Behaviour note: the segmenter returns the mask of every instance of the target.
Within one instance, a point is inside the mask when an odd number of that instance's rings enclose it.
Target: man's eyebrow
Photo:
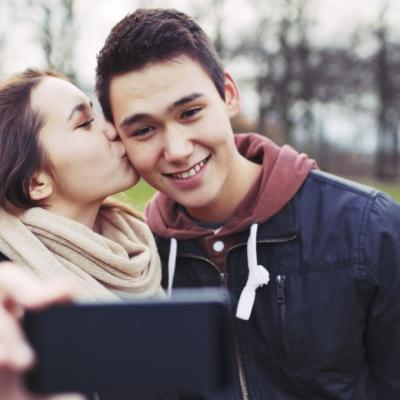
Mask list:
[[[123,120],[120,124],[120,129],[125,129],[131,125],[138,122],[151,118],[151,115],[147,113],[138,113],[127,117],[123,119]],[[170,113],[175,109],[200,97],[205,96],[201,93],[196,92],[189,95],[183,97],[179,99],[167,107],[167,112]]]
[[[169,113],[173,111],[175,109],[198,98],[203,96],[203,94],[201,93],[196,92],[189,95],[183,97],[176,101],[167,108],[167,112]]]
[[[134,114],[123,119],[123,120],[120,125],[121,128],[124,129],[137,122],[139,122],[145,119],[146,119],[150,118],[150,114],[144,113],[136,113],[138,114]]]
[[[77,104],[72,110],[68,118],[68,121],[71,120],[75,112],[80,111],[86,111],[88,108],[88,103],[84,102]],[[93,103],[91,102],[89,102],[90,108],[93,108]]]

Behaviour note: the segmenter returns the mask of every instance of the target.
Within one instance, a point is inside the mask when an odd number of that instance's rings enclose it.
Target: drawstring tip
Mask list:
[[[171,238],[170,241],[170,249],[168,261],[168,277],[167,298],[171,298],[172,293],[172,289],[174,278],[176,265],[177,249],[177,241],[175,238]]]
[[[238,304],[236,314],[236,318],[244,320],[249,320],[254,305],[256,293],[257,288],[268,284],[269,280],[269,273],[267,269],[261,265],[257,265],[250,274],[247,282],[241,293]]]
[[[245,320],[249,320],[253,308],[255,297],[255,288],[245,287],[242,291],[239,300],[236,312],[236,317],[239,319]]]

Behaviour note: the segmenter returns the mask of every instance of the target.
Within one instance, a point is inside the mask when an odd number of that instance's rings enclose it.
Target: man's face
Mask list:
[[[110,96],[112,112],[116,128],[126,148],[129,158],[142,177],[151,185],[188,209],[205,209],[223,201],[228,192],[229,185],[234,182],[235,160],[238,155],[235,145],[229,118],[237,112],[239,107],[239,96],[237,88],[231,76],[226,72],[225,85],[226,101],[221,98],[212,80],[199,64],[184,56],[172,60],[151,64],[142,69],[117,76],[112,79],[110,87]]]

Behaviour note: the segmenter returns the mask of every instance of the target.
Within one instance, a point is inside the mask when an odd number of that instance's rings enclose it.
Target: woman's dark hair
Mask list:
[[[64,75],[54,71],[40,71],[32,69],[28,69],[23,72],[12,76],[0,84],[0,206],[9,210],[13,208],[26,209],[40,204],[36,201],[32,200],[29,193],[29,182],[36,171],[43,170],[51,174],[51,165],[39,143],[39,133],[45,122],[44,118],[39,112],[32,109],[31,102],[32,91],[47,77],[54,77],[66,79]]]
[[[113,122],[109,92],[111,79],[115,76],[132,71],[139,70],[151,63],[166,61],[184,55],[199,63],[212,80],[220,96],[225,100],[224,79],[224,69],[215,49],[209,38],[197,23],[186,14],[172,9],[139,9],[128,15],[113,28],[98,56],[96,75],[96,91],[105,116],[109,121]]]

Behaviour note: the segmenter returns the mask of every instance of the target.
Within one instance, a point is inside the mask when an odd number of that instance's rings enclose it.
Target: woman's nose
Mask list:
[[[109,122],[105,120],[104,121],[104,126],[103,131],[105,135],[109,141],[115,141],[118,137],[116,130],[113,125]]]

